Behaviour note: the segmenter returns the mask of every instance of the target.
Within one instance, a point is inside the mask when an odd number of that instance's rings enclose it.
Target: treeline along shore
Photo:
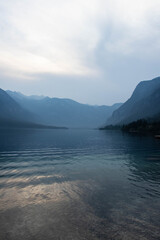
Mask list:
[[[121,130],[125,132],[135,133],[150,134],[154,135],[158,138],[160,138],[160,121],[154,121],[143,119],[139,119],[139,120],[131,122],[132,123],[121,125],[109,125],[105,127],[99,129],[102,130]]]

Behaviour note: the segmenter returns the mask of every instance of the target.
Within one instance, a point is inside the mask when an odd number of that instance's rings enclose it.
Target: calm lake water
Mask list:
[[[160,140],[157,140],[152,137],[134,136],[128,135],[118,131],[76,130],[0,130],[0,240],[7,240],[96,240],[100,239],[104,240],[156,240],[160,239]]]

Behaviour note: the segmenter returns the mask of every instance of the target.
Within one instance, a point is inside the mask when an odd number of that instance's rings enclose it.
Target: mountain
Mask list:
[[[34,114],[25,109],[19,104],[8,94],[4,91],[5,90],[0,89],[0,128],[44,128],[48,128],[53,129],[51,128],[57,129],[58,127],[39,124],[37,121],[36,123],[36,118]],[[63,128],[65,127],[61,127],[59,128]]]
[[[0,117],[1,121],[2,119],[6,120],[10,120],[17,121],[15,120],[22,121],[29,121],[34,120],[34,115],[32,114],[28,111],[24,109],[10,96],[4,91],[5,90],[0,89]]]
[[[19,104],[24,108],[33,113],[36,117],[36,121],[42,124],[61,126],[76,128],[96,128],[104,124],[104,119],[110,117],[114,110],[116,110],[122,104],[115,104],[112,106],[93,106],[79,103],[73,100],[69,99],[52,98],[46,97],[27,97],[20,93],[9,91],[6,92]]]
[[[19,99],[25,99],[23,98],[27,99],[40,100],[41,100],[45,98],[47,96],[41,96],[43,95],[39,96],[35,95],[27,96],[19,92],[7,90],[8,91],[6,91],[8,95],[9,95],[14,99],[15,97],[17,101],[17,99],[21,100]]]
[[[160,117],[160,77],[147,81],[143,81],[138,84],[133,93],[131,97],[118,109],[114,111],[112,115],[107,121],[106,125],[118,125],[127,124],[131,122],[135,121],[139,119],[147,119],[152,118],[156,120]]]

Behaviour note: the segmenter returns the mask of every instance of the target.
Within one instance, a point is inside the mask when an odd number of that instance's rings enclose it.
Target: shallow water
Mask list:
[[[0,239],[15,240],[27,239],[28,240],[48,240],[52,239],[57,240],[80,240],[84,239],[91,240],[103,239],[108,240],[135,240],[139,239],[150,240],[158,240],[160,235],[160,141],[150,137],[128,135],[118,131],[76,130],[0,130]]]

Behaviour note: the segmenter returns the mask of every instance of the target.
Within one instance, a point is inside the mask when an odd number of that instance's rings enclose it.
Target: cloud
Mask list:
[[[85,64],[83,64],[85,56],[83,51],[91,49],[95,45],[96,39],[96,29],[95,29],[87,23],[86,18],[88,17],[88,13],[83,12],[84,8],[80,1],[68,1],[66,5],[66,1],[36,1],[20,1],[6,1],[5,3],[1,3],[1,10],[3,13],[3,22],[1,28],[1,32],[3,36],[1,39],[0,60],[1,66],[12,72],[34,73],[39,72],[45,73],[76,74],[81,75],[90,74],[94,71]],[[93,35],[91,39],[89,35]]]
[[[2,72],[6,75],[10,77],[29,80],[34,80],[36,74],[54,74],[67,75],[90,76],[96,76],[101,73],[107,71],[107,66],[103,67],[104,63],[110,65],[115,54],[130,57],[141,55],[145,55],[150,56],[159,51],[159,42],[160,36],[159,25],[160,19],[159,15],[160,5],[159,0],[136,0],[132,1],[124,0],[66,0],[57,0],[5,0],[0,3],[1,20],[0,23],[0,67]]]

